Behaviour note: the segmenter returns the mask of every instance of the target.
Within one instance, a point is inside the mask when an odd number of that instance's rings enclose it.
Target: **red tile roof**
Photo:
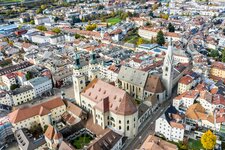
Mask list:
[[[179,80],[179,83],[183,84],[188,85],[191,83],[192,83],[193,79],[188,75],[187,75],[183,77]]]
[[[9,114],[8,115],[9,119],[11,123],[17,123],[19,122],[35,116],[38,115],[45,115],[49,113],[52,109],[65,105],[63,101],[60,97],[58,97],[49,101],[42,103],[38,105],[27,108],[21,108],[14,111]]]
[[[103,81],[98,79],[94,79],[84,90],[81,94],[83,96],[91,100],[95,103],[97,108],[101,108],[104,112],[105,111],[109,110],[117,114],[122,115],[129,115],[133,114],[137,112],[137,107],[135,102],[131,96],[123,90],[114,86]],[[105,99],[108,97],[109,100]]]

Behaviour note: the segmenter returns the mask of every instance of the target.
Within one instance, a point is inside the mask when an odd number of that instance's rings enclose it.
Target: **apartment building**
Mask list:
[[[213,62],[211,66],[210,73],[210,77],[215,80],[220,80],[220,79],[224,80],[225,78],[225,64],[221,62]]]
[[[12,97],[13,105],[17,106],[18,105],[28,102],[34,99],[35,97],[35,92],[33,87],[29,85],[26,85],[22,86],[13,90],[11,95]]]
[[[177,141],[183,141],[184,136],[185,126],[183,123],[183,118],[179,114],[175,107],[171,106],[170,106],[162,116],[156,120],[155,126],[155,130],[156,134],[162,135],[167,139],[171,141],[179,142]]]
[[[13,105],[13,102],[11,97],[9,93],[5,91],[0,91],[0,104],[11,106]]]
[[[43,129],[44,129],[44,126],[55,122],[61,119],[61,115],[65,112],[66,112],[66,107],[63,101],[60,97],[58,97],[49,101],[30,107],[24,108],[20,108],[16,110],[15,110],[9,114],[8,115],[10,121],[13,127],[13,132],[14,132],[19,129],[23,128],[27,128],[29,129],[33,126],[40,124]]]
[[[2,80],[2,81],[8,88],[9,90],[11,86],[11,85],[16,84],[17,84],[17,80],[16,79],[17,75],[14,73],[8,73],[10,74],[6,74],[1,76]]]
[[[34,78],[25,82],[24,84],[27,85],[29,85],[33,87],[35,92],[35,96],[37,97],[42,95],[42,94],[51,90],[52,88],[52,83],[51,79],[50,79],[47,77],[38,77]]]
[[[180,95],[179,95],[173,99],[173,105],[177,110],[184,111],[195,102],[195,101],[199,95],[199,92],[194,90],[191,90],[187,91],[183,93]]]
[[[179,80],[178,85],[177,94],[181,94],[191,89],[193,85],[193,78],[191,76],[187,75],[183,77]]]

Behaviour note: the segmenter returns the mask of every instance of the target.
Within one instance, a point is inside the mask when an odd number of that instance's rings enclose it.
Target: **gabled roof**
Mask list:
[[[128,67],[124,66],[122,66],[119,72],[118,77],[119,80],[124,81],[130,83],[139,87],[143,87],[143,89],[145,85],[148,77],[148,73],[143,71]]]
[[[51,110],[61,106],[65,105],[63,101],[60,97],[58,97],[49,101],[42,103],[38,105],[26,108],[21,108],[14,111],[9,114],[8,115],[9,119],[11,123],[17,123],[19,122],[35,116],[40,115],[45,115],[49,113],[50,113]]]
[[[59,150],[76,150],[71,144],[64,141],[63,140],[59,147]]]
[[[165,88],[160,78],[161,77],[155,76],[151,75],[153,76],[149,76],[146,83],[145,88],[145,90],[153,93],[161,93],[165,91]]]
[[[212,101],[212,95],[209,91],[205,90],[203,91],[201,91],[200,94],[200,98],[205,100],[209,102],[210,104]]]
[[[54,129],[52,125],[48,125],[48,127],[44,134],[46,138],[51,139],[53,138],[54,134]]]
[[[57,131],[52,125],[48,125],[48,127],[44,134],[46,138],[50,139],[51,141],[53,139],[58,140],[58,139],[62,138],[62,134],[59,132],[57,132]]]
[[[103,111],[103,112],[108,111],[108,110],[120,115],[130,115],[135,113],[136,111],[137,113],[137,107],[135,102],[133,99],[128,93],[121,89],[103,81],[98,79],[93,79],[89,84],[83,91],[81,94],[83,96],[89,99],[95,103],[96,104],[95,107]],[[108,101],[107,99],[108,96]],[[102,100],[105,99],[104,101]]]
[[[193,80],[191,76],[187,75],[183,77],[179,80],[179,83],[187,85],[191,83],[192,83]]]
[[[100,102],[95,105],[95,108],[99,109],[104,112],[104,113],[109,111],[109,97],[105,97],[107,98],[102,99]]]
[[[88,150],[108,150],[112,149],[115,145],[122,137],[121,135],[111,130],[110,130],[106,132],[101,138],[97,139],[90,144],[87,149]]]
[[[200,106],[202,105],[198,103],[191,105],[187,110],[185,114],[186,117],[194,120],[207,120],[212,123],[214,122],[213,117],[213,116],[207,114],[204,108],[205,107]]]

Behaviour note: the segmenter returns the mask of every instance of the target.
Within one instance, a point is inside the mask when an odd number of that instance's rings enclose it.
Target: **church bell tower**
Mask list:
[[[162,78],[164,85],[166,89],[166,97],[169,98],[171,97],[173,85],[173,81],[174,67],[174,63],[173,50],[172,39],[170,39],[166,55],[164,61],[163,66],[162,70],[163,68],[163,73]]]

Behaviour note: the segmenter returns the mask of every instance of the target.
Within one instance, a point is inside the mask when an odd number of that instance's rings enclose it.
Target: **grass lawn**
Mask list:
[[[189,139],[188,144],[188,149],[190,150],[194,149],[192,150],[199,150],[204,149],[202,145],[200,140]]]
[[[107,21],[110,25],[114,25],[120,22],[122,20],[120,18],[114,17],[116,18],[111,18],[107,19]]]
[[[86,144],[90,143],[90,142],[93,138],[91,136],[87,135],[82,135],[84,136],[81,136],[77,138],[72,141],[72,145],[77,149],[82,149]]]

